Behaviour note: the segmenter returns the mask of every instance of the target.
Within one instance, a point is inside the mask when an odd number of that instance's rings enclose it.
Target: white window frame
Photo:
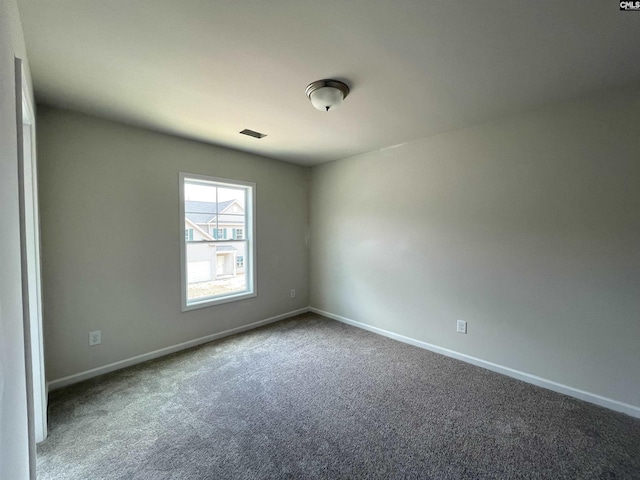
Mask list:
[[[256,251],[256,221],[255,217],[256,199],[256,183],[190,173],[179,172],[180,227],[181,287],[181,307],[183,312],[206,307],[237,301],[257,296]],[[245,235],[243,240],[246,244],[244,259],[246,290],[236,293],[212,296],[189,302],[188,298],[186,244],[185,233],[185,194],[184,190],[185,180],[193,180],[205,183],[210,183],[222,187],[236,188],[240,187],[247,190],[245,210]],[[224,242],[234,241],[228,239]]]

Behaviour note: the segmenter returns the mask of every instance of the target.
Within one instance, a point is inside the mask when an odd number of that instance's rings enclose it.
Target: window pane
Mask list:
[[[180,175],[183,180],[182,188],[185,236],[183,261],[183,309],[197,308],[218,302],[228,301],[255,296],[255,275],[253,235],[254,184],[210,177],[200,176],[187,177],[184,173]]]
[[[245,258],[246,242],[235,242],[233,243],[203,243],[199,244],[189,243],[186,248],[187,256],[187,300],[191,301],[214,296],[244,292],[247,288],[244,265],[238,267],[238,257]]]
[[[218,210],[217,193],[218,189],[216,186],[208,185],[201,182],[194,182],[186,180],[185,183],[185,222],[190,226],[194,226],[194,236],[193,241],[211,240],[210,230],[215,227]]]
[[[246,197],[246,188],[230,188],[203,184],[203,182],[185,181],[185,220],[188,224],[187,228],[194,226],[193,238],[189,238],[190,241],[217,240],[236,239],[235,230],[239,229],[244,232],[246,217],[245,213]],[[243,234],[237,239],[244,239]]]

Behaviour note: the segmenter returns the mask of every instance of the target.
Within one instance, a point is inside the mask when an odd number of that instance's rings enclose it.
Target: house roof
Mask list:
[[[231,200],[220,202],[212,202],[194,201],[188,200],[185,201],[186,211],[190,213],[203,213],[214,214],[223,211],[237,200]]]
[[[222,212],[234,203],[236,203],[236,200],[229,200],[221,202],[185,201],[185,217],[197,224],[206,224],[215,220],[216,214]]]

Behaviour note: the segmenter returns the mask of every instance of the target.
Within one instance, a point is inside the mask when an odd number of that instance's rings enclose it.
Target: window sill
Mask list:
[[[182,312],[219,305],[221,304],[233,302],[255,297],[257,296],[257,292],[241,292],[235,295],[226,295],[222,298],[211,297],[192,302],[182,306]]]

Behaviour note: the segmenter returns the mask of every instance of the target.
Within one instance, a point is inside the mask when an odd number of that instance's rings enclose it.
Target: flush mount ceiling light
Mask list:
[[[313,82],[306,87],[306,94],[315,108],[322,111],[328,111],[337,109],[349,92],[349,88],[345,83],[331,79],[324,79]]]

